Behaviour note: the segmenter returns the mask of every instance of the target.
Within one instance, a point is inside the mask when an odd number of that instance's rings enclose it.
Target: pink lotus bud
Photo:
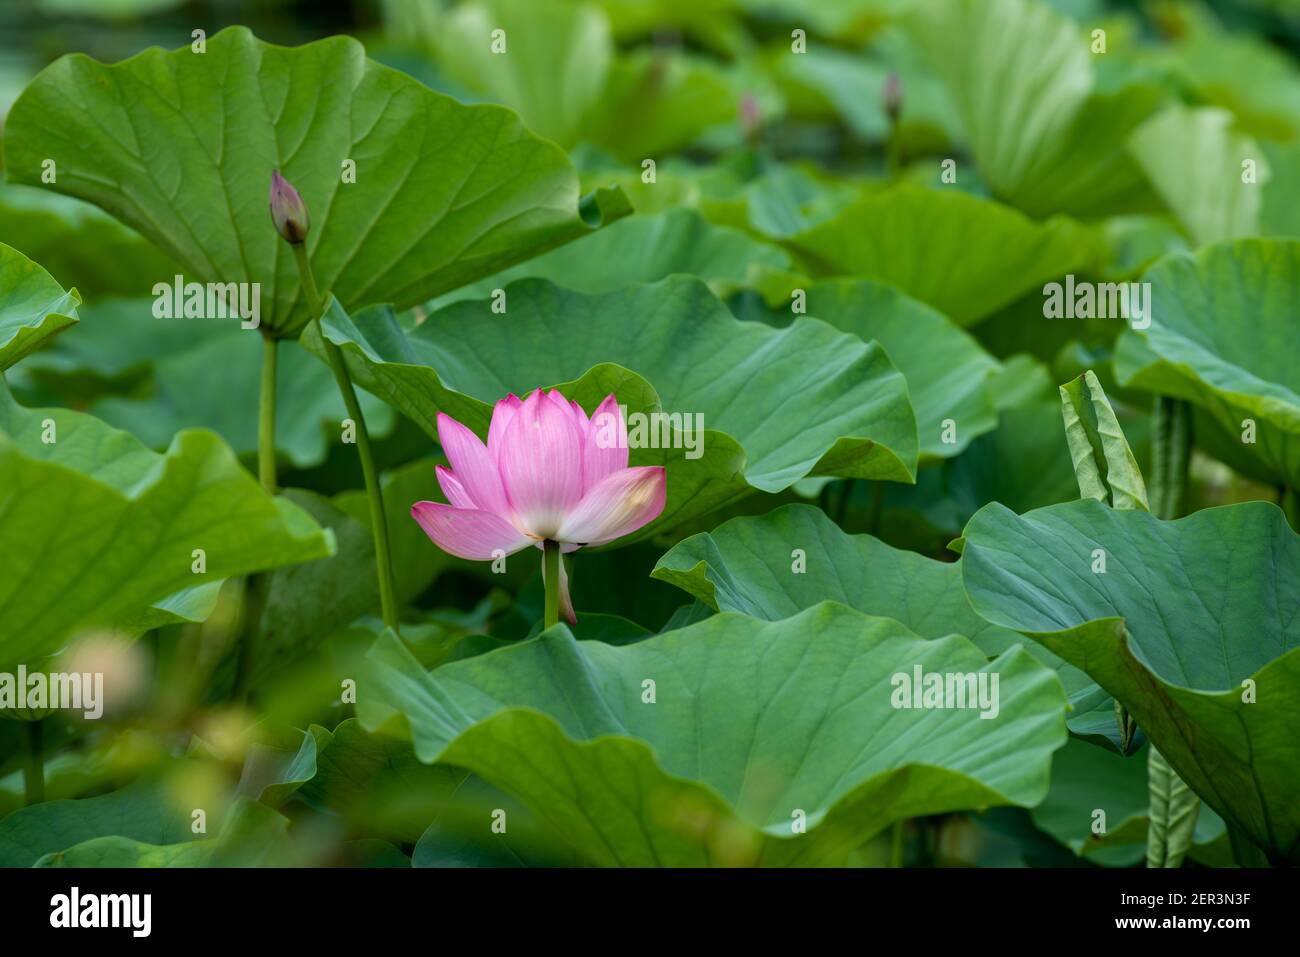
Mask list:
[[[630,467],[626,424],[614,394],[608,395],[589,419],[579,404],[565,399],[557,389],[547,393],[539,389],[522,401],[512,394],[495,404],[486,445],[470,429],[443,413],[438,416],[438,437],[451,468],[437,467],[437,478],[449,505],[424,500],[413,505],[411,514],[438,547],[461,558],[485,561],[500,558],[531,546],[541,548],[546,540],[558,542],[565,553],[610,542],[639,529],[660,516],[666,503],[666,473],[663,467]],[[568,581],[561,561],[559,591],[561,611],[570,622],[576,621],[568,592]]]
[[[272,176],[269,205],[272,221],[278,233],[291,244],[299,244],[304,241],[310,228],[310,217],[306,206],[296,189],[275,169]]]
[[[762,126],[762,114],[757,100],[752,92],[746,92],[741,101],[739,109],[739,121],[742,134],[747,141],[752,141],[760,134]]]
[[[891,72],[886,79],[882,94],[882,103],[884,110],[890,121],[891,125],[896,125],[900,116],[902,103],[902,91],[901,80],[897,72]]]

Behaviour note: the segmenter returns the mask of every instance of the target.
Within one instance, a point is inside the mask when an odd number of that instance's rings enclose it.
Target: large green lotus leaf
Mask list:
[[[425,672],[390,631],[370,652],[375,668],[358,686],[361,723],[407,725],[420,759],[467,768],[523,801],[592,864],[677,866],[716,864],[810,865],[843,863],[859,844],[901,818],[1000,804],[1034,804],[1045,794],[1051,753],[1065,741],[1063,695],[1056,677],[1017,647],[992,662],[961,636],[924,641],[893,620],[868,617],[835,603],[824,603],[789,619],[772,623],[728,613],[624,647],[577,641],[561,626],[531,641]],[[926,672],[999,673],[999,712],[987,721],[974,709],[894,708],[894,675]]]
[[[378,613],[380,606],[368,502],[362,490],[345,492],[332,501],[312,492],[291,488],[284,496],[313,517],[323,527],[331,530],[338,544],[337,553],[330,557],[272,571],[257,642],[250,665],[250,681],[255,685],[278,670],[293,668],[299,658],[328,641],[340,629],[368,612]],[[427,537],[409,517],[411,503],[434,494],[437,484],[433,460],[427,458],[384,475],[382,482],[397,601],[404,604],[426,589],[442,569],[457,561],[429,545]]]
[[[890,126],[883,104],[883,90],[890,71],[884,63],[857,53],[815,44],[803,54],[792,56],[788,39],[778,39],[767,57],[767,65],[787,97],[789,114],[801,120],[838,119],[859,138],[868,142],[877,142],[888,137]]]
[[[968,637],[990,658],[1023,641],[1020,634],[984,621],[973,610],[961,589],[959,563],[941,562],[910,551],[896,549],[870,535],[847,535],[820,509],[798,504],[783,506],[762,517],[739,517],[723,523],[710,533],[697,534],[678,543],[661,558],[651,575],[680,587],[716,610],[737,612],[764,620],[776,620],[797,614],[824,600],[837,601],[870,615],[893,618],[924,638],[938,638],[955,633]],[[1115,738],[1112,704],[1086,675],[1040,646],[1027,647],[1035,657],[1058,672],[1074,710],[1068,722],[1075,733]]]
[[[474,775],[465,775],[456,789],[442,804],[413,849],[411,867],[582,867],[584,859],[522,802]],[[503,829],[493,825],[498,820],[508,825]],[[409,752],[411,744],[403,742]]]
[[[815,276],[867,278],[884,282],[936,308],[963,326],[970,326],[1047,281],[1084,266],[1097,255],[1097,238],[1073,221],[1059,217],[1039,224],[1012,209],[950,188],[941,190],[907,184],[862,197],[842,210],[838,216],[782,241]]]
[[[75,285],[89,302],[96,303],[103,297],[144,295],[161,279],[182,271],[178,265],[136,232],[130,230],[92,204],[38,188],[10,183],[0,183],[0,239],[40,264],[64,287]]]
[[[289,856],[293,852],[287,839],[290,820],[270,807],[242,797],[234,802],[215,837],[169,844],[155,844],[115,834],[92,838],[61,850],[43,855],[32,866],[46,868],[128,867],[134,868],[215,866],[222,867],[276,866],[304,863]]]
[[[220,579],[184,588],[152,604],[137,615],[124,620],[118,627],[129,635],[141,635],[148,631],[171,624],[192,623],[206,621],[216,608],[225,582]]]
[[[13,248],[0,243],[0,374],[60,332],[77,322],[76,310],[81,301],[76,290],[64,291],[44,269]]]
[[[28,867],[44,856],[92,839],[114,835],[153,845],[174,844],[192,840],[190,809],[181,807],[175,797],[155,781],[143,779],[127,787],[101,796],[76,800],[58,800],[19,809],[0,821],[0,867]]]
[[[443,309],[409,332],[378,311],[351,319],[334,302],[324,316],[323,333],[342,348],[355,381],[393,405],[436,439],[436,414],[443,411],[485,437],[493,403],[512,391],[520,396],[537,387],[556,385],[591,412],[611,391],[634,413],[662,412],[702,417],[703,433],[693,433],[693,451],[672,432],[674,448],[637,447],[636,420],[629,420],[631,464],[668,467],[667,503],[662,517],[636,534],[675,526],[756,490],[776,492],[809,475],[844,475],[912,482],[917,454],[915,422],[903,378],[881,349],[806,316],[783,330],[734,318],[699,279],[672,277],[655,284],[633,285],[601,296],[571,292],[539,280],[524,280],[505,289],[507,313],[495,314],[489,302],[460,302]],[[319,352],[315,323],[302,341]]]
[[[590,141],[625,162],[636,164],[691,146],[711,127],[725,124],[735,127],[739,107],[745,91],[741,80],[719,67],[715,61],[701,57],[661,50],[638,50],[616,58],[610,68],[604,92],[584,133]]]
[[[454,567],[478,569],[482,567],[474,563],[467,563],[441,552],[431,555],[428,549],[428,536],[410,520],[410,505],[422,498],[428,498],[437,485],[436,466],[446,461],[427,456],[385,473],[381,479],[387,516],[390,551],[393,559],[395,592],[400,601],[415,599],[445,568]],[[369,502],[364,489],[357,488],[342,492],[331,502],[370,534]]]
[[[982,509],[966,527],[962,565],[964,586],[977,612],[991,622],[1023,632],[1085,671],[1126,707],[1175,771],[1207,804],[1273,854],[1290,860],[1300,856],[1300,739],[1295,734],[1300,707],[1300,538],[1290,529],[1281,510],[1269,503],[1249,503],[1204,510],[1172,523],[1139,510],[1117,511],[1091,499],[1017,515],[997,503]],[[1093,573],[1103,556],[1105,573]]]
[[[153,15],[181,5],[181,0],[37,0],[34,5],[41,14],[52,17],[87,17],[107,21],[126,20]]]
[[[1298,300],[1300,296],[1300,240],[1239,240],[1164,258],[1142,277],[1150,284],[1154,315],[1149,329],[1125,331],[1116,350],[1115,366],[1119,383],[1189,400],[1204,410],[1234,457],[1253,459],[1264,476],[1279,484],[1300,485],[1300,370],[1293,361]],[[1244,441],[1251,437],[1246,421],[1254,421],[1254,442]]]
[[[991,657],[1022,641],[1018,633],[988,623],[975,614],[960,589],[960,564],[937,561],[913,552],[896,549],[869,535],[847,535],[821,510],[804,504],[785,505],[763,516],[745,516],[729,520],[711,531],[682,540],[661,557],[651,576],[673,584],[719,611],[731,611],[768,621],[791,617],[824,600],[837,601],[870,615],[894,618],[922,637],[938,638],[955,633],[968,637]]]
[[[355,832],[413,844],[440,808],[453,796],[467,776],[463,770],[440,765],[430,766],[418,760],[409,742],[384,735],[367,734],[354,718],[341,722],[317,758],[317,774],[300,788],[299,795],[312,807],[341,815]]]
[[[1045,800],[1030,811],[1035,825],[1078,854],[1107,865],[1131,866],[1145,858],[1149,804],[1147,772],[1149,745],[1128,758],[1074,739],[1054,755],[1051,787]],[[1225,837],[1225,823],[1211,809],[1202,807],[1195,830],[1194,843],[1203,846],[1219,841]],[[1104,811],[1104,822],[1096,813]]]
[[[996,500],[1020,511],[1077,499],[1078,491],[1062,426],[1060,399],[1040,399],[1000,412],[998,428],[975,439],[966,451],[936,468],[920,469],[916,486],[890,486],[886,489],[884,523],[887,538],[906,542],[908,547],[927,552],[942,551],[981,507]],[[898,536],[900,521],[915,526],[919,538]],[[869,506],[869,498],[860,497],[864,508]],[[1008,462],[1018,463],[1009,469]]]
[[[808,0],[737,0],[737,5],[757,17],[801,25],[809,32],[844,41],[860,41],[877,29],[881,23],[897,17],[912,0]]]
[[[1269,169],[1262,151],[1253,139],[1232,129],[1232,114],[1217,108],[1190,108],[1174,105],[1149,118],[1130,134],[1128,148],[1165,202],[1197,245],[1255,235],[1259,232],[1263,185],[1269,179]],[[1256,164],[1256,181],[1244,182],[1243,162],[1250,160]],[[1187,162],[1188,156],[1196,156],[1196,163]]]
[[[1231,34],[1199,30],[1173,46],[1152,51],[1178,78],[1193,88],[1207,102],[1230,110],[1247,133],[1264,138],[1286,142],[1300,140],[1300,77],[1294,59],[1262,37],[1244,33]]]
[[[801,167],[766,164],[761,173],[744,183],[729,197],[702,197],[701,206],[714,222],[729,222],[739,228],[774,238],[792,236],[832,217],[862,192],[860,184],[817,176],[814,171]]]
[[[590,293],[607,293],[633,282],[653,282],[675,274],[689,274],[703,279],[720,295],[746,283],[753,265],[785,270],[791,266],[786,252],[732,228],[712,224],[692,209],[675,209],[661,215],[629,217],[585,239],[560,248],[444,296],[431,305],[435,308],[461,299],[486,298],[495,289],[524,278],[543,278],[567,289]],[[592,263],[601,263],[601,268],[593,270]]]
[[[68,395],[89,381],[93,396],[106,389],[131,384],[154,364],[175,355],[196,350],[214,338],[223,338],[240,331],[221,321],[157,319],[152,313],[153,300],[137,298],[109,298],[82,305],[78,311],[79,322],[39,351],[25,359],[20,370]],[[192,388],[204,383],[191,381],[186,384]],[[254,355],[254,365],[260,367],[260,358]]]
[[[212,851],[211,841],[194,841],[164,845],[158,845],[113,835],[88,839],[63,850],[44,855],[35,861],[31,866],[46,868],[142,868],[203,867],[210,862]]]
[[[1058,212],[1091,217],[1151,204],[1150,190],[1140,168],[1125,151],[1125,135],[1156,111],[1164,95],[1157,87],[1134,86],[1111,92],[1096,92],[1089,38],[1077,25],[1038,0],[932,0],[914,5],[908,23],[954,101],[980,173],[997,195],[1036,217]]]
[[[245,756],[238,787],[238,793],[270,807],[279,807],[317,775],[319,756],[332,740],[331,731],[313,723],[306,732],[295,731],[270,735],[270,740],[253,742]]]
[[[151,448],[164,448],[179,429],[194,427],[208,428],[220,435],[238,455],[251,457],[257,446],[261,336],[232,324],[218,334],[205,334],[192,348],[162,357],[154,363],[152,393],[147,397],[105,396],[92,404],[89,411],[113,426],[129,431]],[[341,435],[339,423],[348,416],[330,369],[291,344],[279,345],[276,391],[276,449],[296,469],[321,465],[331,444],[338,444]],[[363,391],[357,395],[371,436],[379,439],[391,432],[396,422],[390,407]],[[158,320],[149,315],[147,320],[155,324],[205,322],[201,320]],[[210,374],[213,368],[222,370],[220,376]],[[133,322],[145,321],[137,314]]]
[[[548,0],[474,0],[449,11],[438,24],[435,53],[439,64],[453,80],[517,111],[529,129],[568,148],[576,143],[592,110],[602,94],[614,52],[609,19],[599,7],[589,3]]]
[[[806,297],[807,313],[859,338],[879,342],[905,377],[917,420],[922,460],[953,457],[966,448],[972,439],[995,428],[997,421],[988,382],[1000,365],[977,341],[933,309],[887,286],[871,282],[838,281],[809,287]],[[945,442],[946,420],[952,420],[952,442]]]
[[[313,214],[308,246],[317,283],[351,307],[380,301],[407,307],[585,234],[592,228],[580,215],[577,176],[561,149],[526,132],[515,113],[492,105],[465,106],[432,91],[405,74],[367,60],[359,42],[339,36],[291,49],[264,44],[240,26],[208,38],[205,52],[148,50],[113,66],[78,55],[65,56],[41,72],[13,106],[5,128],[5,174],[14,181],[39,185],[45,159],[57,163],[56,190],[96,203],[147,237],[184,266],[187,281],[261,283],[261,323],[282,335],[296,335],[309,318],[292,255],[268,221],[269,173],[278,167],[297,188]],[[605,195],[612,216],[627,211],[621,197]],[[348,160],[355,162],[355,182],[343,181]]]
[[[28,662],[57,650],[77,627],[133,621],[149,606],[185,588],[241,574],[322,557],[331,553],[334,540],[304,512],[286,501],[267,496],[216,435],[199,430],[180,433],[164,455],[151,452],[132,437],[88,415],[61,409],[28,410],[17,405],[7,391],[0,390],[0,605],[5,630],[0,645],[0,666]],[[194,572],[195,549],[204,550],[205,572]]]
[[[1275,236],[1300,237],[1300,140],[1295,143],[1283,145],[1264,142],[1262,146],[1271,172],[1270,180],[1264,185],[1263,207],[1261,211],[1260,230],[1262,235]]]
[[[741,93],[732,77],[708,60],[663,49],[616,56],[609,17],[599,4],[560,0],[477,0],[459,5],[440,21],[433,45],[439,66],[452,82],[517,111],[530,129],[568,148],[587,140],[627,161],[637,161],[687,146],[714,124],[734,122]]]

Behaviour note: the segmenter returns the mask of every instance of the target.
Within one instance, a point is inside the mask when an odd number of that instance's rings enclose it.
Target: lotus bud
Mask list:
[[[746,92],[741,101],[739,109],[739,121],[742,134],[747,141],[754,141],[761,132],[763,119],[757,99],[752,92]]]
[[[291,244],[297,245],[304,241],[310,228],[310,218],[306,205],[297,191],[276,169],[272,176],[269,205],[272,221],[278,233]]]
[[[882,105],[891,125],[897,125],[901,111],[902,101],[902,89],[900,77],[896,72],[892,72],[887,75],[882,94]]]

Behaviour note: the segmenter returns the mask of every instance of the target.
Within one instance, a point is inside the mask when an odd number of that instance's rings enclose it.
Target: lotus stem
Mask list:
[[[275,438],[276,383],[278,351],[278,342],[271,334],[263,333],[263,343],[259,403],[258,456],[258,473],[261,486],[269,494],[275,494],[277,484]]]
[[[20,721],[20,731],[23,773],[26,805],[30,806],[41,803],[45,800],[43,738],[43,720]]]
[[[1186,401],[1160,395],[1155,402],[1152,442],[1153,474],[1149,491],[1151,511],[1158,519],[1170,520],[1180,517],[1185,507],[1191,444],[1191,410]]]
[[[253,648],[265,608],[269,587],[269,579],[266,574],[253,574],[246,579],[244,593],[244,604],[239,620],[234,684],[231,698],[238,703],[246,699],[253,668]]]
[[[905,854],[905,829],[906,823],[905,819],[900,819],[894,823],[892,830],[890,868],[900,868],[904,866]]]
[[[385,510],[366,423],[341,350],[323,334],[321,340],[348,414],[355,426],[356,441],[368,499],[375,553],[382,614],[385,625],[396,633],[400,631]],[[291,244],[309,308],[318,321],[323,317],[323,302],[316,285],[304,243]]]
[[[886,488],[883,480],[877,480],[873,482],[868,532],[876,537],[880,537],[883,525]]]
[[[544,628],[548,629],[559,622],[560,566],[560,543],[550,539],[546,539],[543,546],[543,576],[545,584]]]
[[[842,481],[842,488],[837,502],[834,520],[842,529],[847,521],[849,506],[853,495],[856,479],[848,478]]]

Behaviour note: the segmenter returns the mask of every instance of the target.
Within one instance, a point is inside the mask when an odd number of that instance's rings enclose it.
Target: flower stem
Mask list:
[[[560,546],[558,542],[548,539],[543,543],[543,576],[545,584],[544,626],[547,630],[559,622],[560,556]]]
[[[890,868],[900,868],[904,866],[905,854],[905,820],[899,820],[894,823],[892,832]]]
[[[276,374],[278,353],[278,340],[264,332],[259,403],[258,458],[258,473],[261,486],[269,494],[275,494],[277,481],[275,451]]]
[[[355,425],[357,446],[366,488],[373,535],[382,613],[384,624],[395,632],[400,630],[385,512],[381,488],[375,466],[367,427],[341,350],[322,334],[324,348],[349,416]],[[303,289],[310,309],[317,320],[321,319],[324,305],[316,285],[304,244],[292,244]]]
[[[274,495],[277,489],[275,422],[278,354],[278,341],[264,329],[259,399],[258,440],[258,476],[261,487],[269,495]],[[244,602],[236,648],[236,671],[232,695],[235,701],[243,701],[246,696],[251,672],[253,647],[264,606],[268,583],[263,574],[253,574],[246,579],[244,589]]]
[[[34,721],[20,721],[20,731],[25,797],[25,802],[28,806],[44,802],[43,720]]]
[[[1181,517],[1184,511],[1188,484],[1191,444],[1191,407],[1186,401],[1158,395],[1153,411],[1152,457],[1153,461],[1152,481],[1149,488],[1151,513],[1160,519],[1171,520]]]

